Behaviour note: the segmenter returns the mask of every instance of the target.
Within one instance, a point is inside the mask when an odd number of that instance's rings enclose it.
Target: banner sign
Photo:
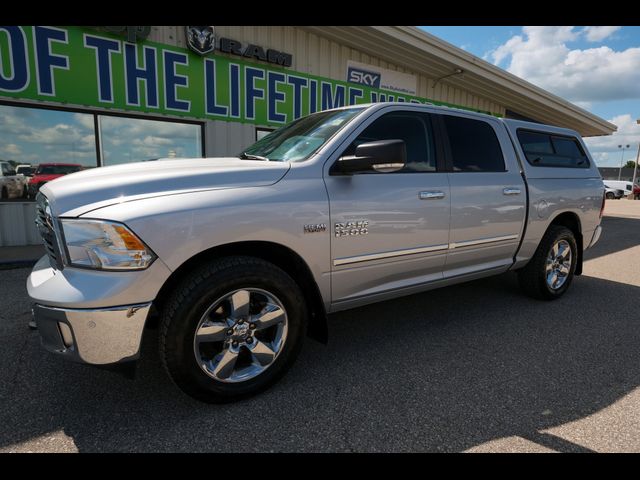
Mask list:
[[[454,106],[405,93],[392,92],[377,84],[355,84],[292,71],[279,66],[242,60],[215,54],[200,56],[186,49],[147,41],[129,42],[121,36],[80,27],[22,26],[0,26],[0,98],[41,100],[82,107],[93,107],[178,116],[187,118],[231,121],[277,126],[316,111],[342,106],[374,102],[396,101]]]
[[[415,95],[417,90],[417,83],[415,75],[409,74],[349,60],[347,64],[347,81],[360,84],[404,94]]]

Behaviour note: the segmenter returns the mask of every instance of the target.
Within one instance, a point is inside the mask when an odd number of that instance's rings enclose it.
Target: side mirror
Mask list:
[[[404,141],[399,139],[392,139],[388,140],[382,140],[364,143],[357,146],[354,155],[340,157],[332,169],[332,173],[339,174],[351,174],[361,172],[374,171],[384,173],[389,173],[401,170],[405,166],[406,160],[406,146]]]

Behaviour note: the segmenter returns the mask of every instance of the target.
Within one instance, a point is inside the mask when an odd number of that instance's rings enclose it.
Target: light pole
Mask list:
[[[626,144],[628,145],[617,145],[619,146],[617,147],[622,149],[621,162],[619,172],[619,176],[618,181],[622,180],[621,179],[621,171],[623,166],[624,150],[630,148],[630,145]]]
[[[637,156],[634,165],[634,170],[632,184],[632,191],[630,199],[635,200],[634,189],[635,189],[636,175],[637,170],[638,162],[640,159],[640,143],[639,141]],[[640,119],[637,119],[636,123],[640,125]]]

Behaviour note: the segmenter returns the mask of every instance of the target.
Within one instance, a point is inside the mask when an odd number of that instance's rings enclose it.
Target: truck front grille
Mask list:
[[[47,198],[39,192],[36,198],[37,205],[36,208],[36,218],[35,222],[42,239],[48,256],[52,265],[58,269],[62,269],[62,264],[60,261],[60,256],[57,245],[57,241],[53,224],[53,220]]]

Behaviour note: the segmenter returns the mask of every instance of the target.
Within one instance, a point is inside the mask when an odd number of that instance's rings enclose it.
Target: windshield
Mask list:
[[[347,109],[322,112],[316,113],[299,119],[274,131],[257,142],[240,154],[240,158],[260,157],[274,161],[288,161],[295,162],[305,160],[321,147],[341,128],[350,120],[364,109],[362,108],[351,108]]]
[[[80,165],[44,165],[39,167],[36,173],[42,175],[46,175],[59,174],[64,175],[75,172],[79,171],[81,167]]]

